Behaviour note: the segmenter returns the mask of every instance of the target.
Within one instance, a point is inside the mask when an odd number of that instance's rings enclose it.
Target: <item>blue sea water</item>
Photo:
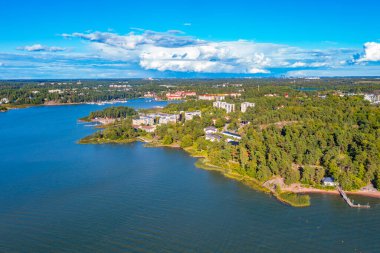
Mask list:
[[[338,196],[324,195],[311,195],[312,206],[308,208],[293,208],[280,203],[266,194],[254,191],[217,173],[197,169],[194,165],[195,159],[180,150],[163,148],[146,148],[140,143],[121,145],[80,145],[75,142],[96,130],[77,122],[77,119],[103,107],[95,105],[75,105],[71,106],[37,107],[15,110],[0,114],[0,252],[380,252],[380,200],[354,196],[356,202],[372,204],[369,210],[350,209]],[[136,108],[146,108],[165,105],[165,102],[149,102],[143,99],[129,101],[126,105]]]

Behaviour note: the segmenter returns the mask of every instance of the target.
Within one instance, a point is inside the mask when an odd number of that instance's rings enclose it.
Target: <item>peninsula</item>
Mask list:
[[[265,94],[255,93],[253,87],[246,87],[243,92],[228,92],[210,96],[200,95],[195,98],[183,98],[185,102],[170,104],[162,109],[134,111],[130,108],[126,109],[130,115],[115,116],[99,131],[81,140],[80,143],[124,143],[134,141],[146,141],[148,146],[160,146],[182,148],[193,156],[200,158],[196,164],[200,168],[219,171],[228,177],[238,180],[251,187],[271,194],[283,202],[298,207],[310,206],[310,197],[305,193],[330,193],[339,194],[335,187],[339,185],[350,194],[360,194],[373,197],[380,197],[378,190],[380,186],[379,132],[380,112],[378,105],[366,99],[366,95],[333,91],[304,93],[304,91],[283,92],[280,86]]]

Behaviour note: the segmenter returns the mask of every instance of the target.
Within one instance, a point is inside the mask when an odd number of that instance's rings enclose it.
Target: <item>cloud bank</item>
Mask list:
[[[273,43],[264,43],[246,40],[220,41],[206,40],[187,35],[183,32],[178,30],[170,30],[166,32],[157,32],[133,27],[132,32],[125,34],[119,34],[110,30],[106,32],[76,32],[62,35],[71,45],[76,44],[73,50],[59,47],[47,46],[36,44],[17,48],[20,53],[0,52],[0,78],[18,78],[22,73],[26,76],[30,77],[34,76],[39,78],[111,77],[119,78],[128,77],[170,77],[245,76],[353,76],[380,75],[380,43],[374,42],[365,42],[363,48],[342,48],[335,44],[330,44],[328,48],[312,48]]]
[[[214,73],[257,74],[268,74],[280,69],[335,67],[344,65],[358,50],[341,48],[335,49],[313,50],[281,44],[261,43],[243,40],[218,42],[202,40],[189,36],[184,36],[181,31],[156,32],[152,31],[144,31],[139,34],[132,32],[125,35],[120,35],[115,33],[103,32],[63,34],[64,38],[79,38],[88,42],[103,58],[131,61],[137,64],[143,69],[150,70],[181,72]]]
[[[33,45],[21,47],[19,47],[16,49],[21,51],[36,52],[57,52],[64,51],[67,49],[59,47],[54,47],[44,46],[40,44],[35,44]]]

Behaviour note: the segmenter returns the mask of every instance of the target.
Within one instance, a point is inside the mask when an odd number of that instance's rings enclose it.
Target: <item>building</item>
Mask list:
[[[245,102],[244,101],[241,105],[241,112],[245,113],[249,107],[255,107],[255,103]]]
[[[199,111],[195,111],[193,112],[185,112],[185,120],[191,120],[196,116],[202,117],[201,116],[201,112]]]
[[[142,126],[140,125],[150,126],[154,125],[154,117],[145,116],[141,116],[137,119],[133,119],[132,122],[133,125]]]
[[[8,98],[3,98],[0,100],[0,104],[8,104],[9,102]]]
[[[339,185],[339,183],[334,181],[335,180],[331,177],[326,177],[322,179],[322,182],[324,186],[334,187]]]
[[[365,97],[363,98],[371,103],[375,104],[380,103],[380,95],[372,94],[366,94],[363,96]]]
[[[173,123],[177,123],[180,117],[179,115],[175,114],[161,114],[159,117],[159,124],[166,124]]]
[[[225,136],[226,136],[235,140],[240,140],[241,138],[241,136],[237,134],[226,131],[225,130],[222,134]]]
[[[215,101],[217,102],[213,102],[213,107],[222,109],[226,110],[227,113],[230,113],[235,111],[235,104],[227,103],[228,102]]]
[[[204,132],[207,134],[214,134],[218,132],[217,128],[216,128],[212,126],[204,128]]]
[[[180,100],[187,97],[191,96],[195,96],[197,95],[196,92],[190,91],[178,91],[174,93],[166,93],[166,98],[169,100]]]
[[[223,94],[206,94],[202,95],[199,95],[198,98],[200,100],[215,101],[215,100],[220,101],[225,100],[225,95]]]
[[[214,134],[206,134],[205,139],[210,141],[213,142],[217,142],[215,141],[219,142],[222,138],[221,136]]]
[[[156,97],[156,93],[152,92],[148,92],[144,94],[144,98],[155,98]]]
[[[140,129],[146,132],[150,133],[154,133],[156,129],[156,128],[155,124],[154,126],[138,126],[138,129]]]
[[[187,97],[191,96],[189,97],[194,97],[198,94],[195,92],[187,91],[189,92],[183,92],[183,96]]]
[[[169,100],[181,100],[183,97],[179,95],[166,95],[166,98]]]

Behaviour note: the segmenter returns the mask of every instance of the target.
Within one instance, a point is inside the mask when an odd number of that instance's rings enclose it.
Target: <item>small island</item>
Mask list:
[[[234,93],[204,99],[188,99],[182,103],[171,104],[161,109],[135,111],[127,107],[111,108],[90,114],[85,120],[102,122],[102,129],[78,142],[84,144],[115,143],[126,143],[136,141],[146,142],[148,147],[165,147],[182,148],[191,155],[200,158],[195,165],[200,168],[218,171],[227,177],[241,182],[254,189],[269,193],[282,202],[295,207],[305,207],[310,205],[310,198],[307,193],[338,193],[335,188],[338,184],[350,194],[358,194],[379,197],[380,184],[379,133],[380,112],[378,106],[372,106],[360,96],[343,96],[331,94],[310,97],[267,94],[259,97],[243,98]]]

